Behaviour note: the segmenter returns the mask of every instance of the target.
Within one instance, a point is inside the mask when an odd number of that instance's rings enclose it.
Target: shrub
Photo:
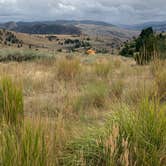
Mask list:
[[[17,62],[28,61],[41,58],[46,57],[44,58],[49,57],[49,55],[45,55],[41,53],[38,53],[34,51],[22,50],[4,50],[0,51],[0,62],[4,62],[17,61]]]
[[[63,80],[68,81],[73,79],[77,77],[80,72],[81,69],[80,64],[78,60],[70,59],[72,60],[63,59],[59,61],[58,64],[57,74],[58,78]]]
[[[9,78],[5,78],[1,80],[0,87],[0,115],[8,124],[15,125],[22,123],[24,114],[23,107],[23,100],[22,89],[14,84]]]

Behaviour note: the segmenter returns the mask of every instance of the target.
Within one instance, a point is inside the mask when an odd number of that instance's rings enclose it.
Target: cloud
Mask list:
[[[85,19],[100,20],[109,22],[114,23],[129,24],[148,21],[155,21],[164,20],[166,16],[166,0],[157,0],[159,1],[153,0],[87,0],[89,1],[81,0],[23,0],[0,0],[0,21],[6,21],[13,20],[18,21],[22,20],[23,21],[46,20],[69,19]]]

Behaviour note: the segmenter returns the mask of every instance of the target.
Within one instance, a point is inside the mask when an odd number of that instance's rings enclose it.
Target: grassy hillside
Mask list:
[[[105,38],[110,38],[114,39],[112,38],[119,39],[121,41],[129,40],[130,39],[134,36],[136,36],[140,33],[137,31],[127,30],[119,28],[115,26],[96,25],[92,24],[77,24],[77,28],[78,26],[82,31],[82,32],[91,36],[96,36],[97,38],[97,36]]]
[[[84,23],[72,22],[84,33],[80,35],[34,34],[20,33],[7,30],[0,30],[0,166],[11,166],[15,165],[22,166],[143,166],[166,166],[166,160],[166,60],[153,59],[144,65],[138,65],[133,58],[121,57],[116,54],[127,38],[129,41],[134,32],[128,31],[124,31],[114,26],[96,22],[93,25],[89,22],[85,21]],[[96,55],[91,55],[85,54],[89,48],[96,50]],[[15,24],[8,24],[12,28]],[[64,22],[68,25],[70,22]]]
[[[7,22],[9,23],[0,24],[0,27],[5,29],[14,31],[23,33],[34,34],[69,34],[67,35],[77,34],[79,35],[81,33],[79,29],[79,28],[76,27],[72,25],[67,25],[57,24],[53,22],[52,23],[42,22],[11,22]]]
[[[153,27],[154,30],[160,32],[165,32],[166,30],[166,21],[157,21],[155,22],[148,22],[132,25],[121,25],[122,28],[125,28],[131,30],[141,30],[149,27]]]
[[[34,34],[38,34],[49,35],[47,34],[54,35],[70,35],[87,36],[92,39],[95,40],[95,47],[99,47],[102,46],[101,49],[106,49],[112,52],[111,48],[115,49],[120,48],[124,41],[132,39],[133,36],[137,36],[139,32],[130,30],[126,30],[118,27],[114,25],[100,21],[92,21],[88,20],[76,21],[75,20],[71,21],[61,20],[57,20],[59,21],[53,21],[33,22],[10,22],[2,24],[0,24],[0,28],[5,28],[5,29],[23,33]]]
[[[114,56],[99,54],[95,56],[82,56],[78,53],[73,53],[71,57],[64,53],[60,53],[55,57],[38,59],[21,63],[15,62],[1,63],[0,66],[0,132],[0,165],[7,166],[19,165],[34,166],[54,166],[107,166],[122,165],[131,166],[135,165],[162,166],[166,166],[166,121],[165,117],[166,105],[166,78],[165,61],[157,61],[145,66],[139,66],[131,59]]]
[[[54,54],[58,52],[79,52],[84,53],[90,48],[95,49],[97,52],[102,53],[112,53],[116,54],[120,48],[122,46],[123,42],[122,40],[118,38],[114,38],[110,36],[105,37],[102,35],[96,35],[89,33],[89,35],[84,34],[80,35],[68,35],[62,34],[64,35],[52,34],[41,34],[43,35],[38,34],[34,34],[20,33],[12,31],[4,30],[0,29],[0,47],[3,48],[16,48],[21,50],[24,49],[29,49],[39,51],[45,51]]]

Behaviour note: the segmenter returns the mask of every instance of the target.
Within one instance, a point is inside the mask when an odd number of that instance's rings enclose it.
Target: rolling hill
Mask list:
[[[166,32],[166,21],[161,21],[159,22],[147,22],[139,24],[131,25],[120,25],[121,27],[129,30],[141,30],[149,27],[153,27],[154,30],[161,32],[163,31]]]
[[[97,24],[79,24],[75,25],[81,30],[81,32],[90,36],[100,37],[104,39],[117,39],[121,41],[130,40],[133,36],[137,36],[138,35],[138,31],[135,31],[123,29],[115,26],[95,25]]]
[[[22,42],[23,47],[32,47],[36,49],[55,49],[53,50],[65,49],[71,47],[70,43],[66,46],[65,41],[70,39],[74,40],[79,40],[79,49],[81,45],[89,45],[93,48],[99,51],[105,52],[109,52],[113,53],[120,49],[124,41],[129,40],[134,36],[136,36],[140,33],[138,31],[128,30],[124,29],[108,23],[97,21],[92,21],[88,20],[78,21],[73,20],[69,21],[63,20],[58,20],[57,21],[53,21],[31,22],[9,22],[0,24],[0,28],[13,32],[13,33],[19,41],[23,41]],[[7,45],[11,45],[10,41],[6,41]],[[78,46],[78,41],[74,47]],[[77,36],[74,39],[73,36]],[[16,46],[20,46],[16,44]]]
[[[53,22],[52,23],[42,22],[7,22],[9,23],[0,24],[0,28],[4,28],[5,29],[14,31],[23,33],[36,34],[70,34],[68,35],[77,34],[81,34],[81,31],[76,27],[72,25],[67,25],[57,24]]]
[[[0,28],[4,28],[5,29],[23,33],[36,34],[61,34],[70,35],[77,34],[75,35],[85,34],[95,36],[103,36],[111,38],[117,38],[121,40],[127,40],[134,36],[138,34],[137,32],[129,30],[125,30],[114,25],[100,21],[93,21],[87,20],[77,21],[73,20],[69,21],[65,20],[59,20],[55,21],[51,21],[33,22],[11,22],[0,24]]]

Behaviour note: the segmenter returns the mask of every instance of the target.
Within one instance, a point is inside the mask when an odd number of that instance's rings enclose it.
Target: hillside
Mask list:
[[[90,36],[102,36],[110,38],[117,38],[122,41],[127,40],[138,34],[138,32],[133,31],[125,30],[114,25],[100,21],[92,21],[88,20],[78,21],[73,20],[69,21],[63,20],[58,20],[56,21],[52,21],[32,22],[11,22],[0,24],[0,28],[5,28],[5,29],[23,33],[36,34],[64,34],[71,35],[76,34],[78,35],[82,33],[82,34],[86,34]]]
[[[18,37],[16,33],[9,31],[0,29],[0,46],[10,46],[14,45],[12,46],[22,47],[23,42],[20,38],[19,40]]]
[[[13,22],[7,22],[9,23],[0,24],[0,28],[4,28],[5,29],[14,31],[23,33],[36,34],[70,34],[68,35],[77,34],[81,34],[80,29],[72,25],[62,25],[54,23],[36,22],[17,22],[19,23]]]
[[[55,34],[57,35],[46,34],[48,35],[40,34],[32,34],[22,33],[11,31],[5,30],[0,30],[0,46],[1,48],[8,47],[17,47],[21,49],[22,48],[34,50],[44,51],[48,52],[53,53],[56,51],[65,52],[82,52],[84,53],[87,49],[92,48],[96,50],[98,52],[106,53],[110,52],[111,53],[116,53],[118,48],[121,47],[122,42],[118,39],[117,40],[109,38],[109,40],[105,38],[106,39],[104,39],[100,37],[97,38],[88,36],[89,35],[61,35]]]
[[[118,39],[122,41],[128,40],[132,38],[133,36],[137,36],[138,35],[138,31],[127,30],[114,26],[97,25],[93,24],[77,24],[76,26],[81,29],[82,32],[89,35],[89,36],[93,36],[107,38],[111,38]]]
[[[98,52],[106,53],[110,52],[111,53],[117,53],[122,46],[124,41],[129,40],[134,36],[138,35],[138,31],[127,30],[121,29],[111,24],[103,22],[97,21],[86,21],[88,20],[80,21],[72,21],[58,20],[58,21],[28,22],[11,22],[0,24],[0,28],[6,29],[6,31],[12,32],[15,37],[21,42],[21,47],[27,48],[38,49],[44,49],[49,51],[56,50],[62,50],[84,51],[89,48],[93,48]],[[20,47],[18,41],[14,46],[10,41],[6,43],[1,42],[7,46],[13,46]]]
[[[166,129],[165,111],[166,107],[165,100],[166,102],[166,71],[164,67],[165,63],[163,61],[159,67],[152,65],[148,66],[137,66],[132,59],[122,58],[119,56],[110,56],[110,54],[98,56],[81,56],[77,53],[70,57],[65,54],[59,54],[55,57],[39,59],[19,63],[15,62],[1,63],[0,68],[1,76],[0,87],[1,107],[0,136],[0,165],[5,166],[20,166],[24,165],[29,166],[44,166],[48,165],[55,166],[112,166],[124,165],[133,166],[139,166],[143,165],[154,166],[166,166],[166,151],[165,147]],[[21,53],[27,56],[27,51]]]
[[[149,27],[153,27],[154,30],[162,32],[163,30],[165,33],[166,29],[166,21],[161,21],[159,22],[147,22],[139,24],[131,25],[119,25],[123,28],[125,28],[131,30],[141,30]]]
[[[90,35],[80,34],[82,35],[34,34],[30,34],[11,31],[4,29],[0,31],[0,100],[0,165],[5,166],[69,166],[134,166],[146,165],[151,166],[166,166],[166,150],[165,146],[166,134],[166,69],[165,71],[166,61],[162,60],[156,60],[149,64],[143,65],[138,65],[133,58],[122,57],[111,53],[126,39],[130,39],[129,31],[121,30],[114,27],[104,25],[78,24],[75,26]],[[85,53],[89,47],[95,49],[97,54],[89,55]],[[7,24],[11,27],[17,27],[17,23]],[[107,53],[103,53],[105,49],[109,49]],[[124,32],[129,35],[124,36]]]

